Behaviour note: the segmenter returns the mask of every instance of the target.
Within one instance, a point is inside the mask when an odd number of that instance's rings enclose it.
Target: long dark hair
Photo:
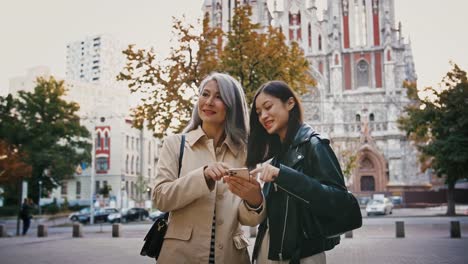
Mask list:
[[[292,141],[298,129],[303,122],[303,113],[302,106],[298,98],[287,84],[281,81],[271,81],[262,85],[257,91],[254,97],[251,109],[250,118],[250,133],[248,139],[247,167],[253,168],[257,164],[263,162],[280,153],[283,147],[288,146]],[[256,110],[256,100],[259,94],[264,93],[279,99],[285,104],[290,98],[293,98],[295,105],[289,112],[288,128],[284,142],[282,144],[279,137],[277,134],[270,135],[261,124]]]

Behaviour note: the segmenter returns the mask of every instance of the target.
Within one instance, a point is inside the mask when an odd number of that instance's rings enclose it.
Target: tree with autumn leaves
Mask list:
[[[230,32],[223,32],[218,28],[209,27],[209,19],[206,15],[202,22],[201,33],[196,33],[194,25],[186,25],[180,20],[175,19],[173,27],[176,44],[171,49],[168,58],[162,60],[158,58],[154,49],[137,49],[131,44],[124,52],[127,60],[127,64],[116,79],[126,82],[132,91],[138,93],[143,96],[142,103],[133,109],[132,116],[134,121],[133,125],[138,128],[146,126],[152,131],[156,137],[161,138],[168,133],[179,132],[186,124],[190,117],[191,111],[196,100],[197,89],[203,78],[213,71],[228,73],[238,79],[244,88],[249,105],[252,100],[254,92],[265,82],[271,80],[282,80],[288,83],[297,93],[302,94],[307,91],[307,87],[316,84],[309,74],[309,64],[298,44],[294,42],[287,46],[284,35],[277,29],[270,27],[264,33],[259,25],[254,23],[250,20],[251,12],[251,6],[243,5],[235,9]]]
[[[454,64],[452,70],[448,73],[442,81],[446,88],[440,91],[430,87],[425,89],[432,94],[432,98],[427,97],[422,99],[418,96],[416,84],[412,83],[405,83],[409,98],[413,101],[405,109],[404,114],[399,120],[399,125],[416,145],[421,152],[420,159],[422,163],[433,168],[438,176],[444,177],[448,187],[447,194],[447,215],[455,215],[455,207],[454,192],[456,180],[468,178],[468,84],[467,73]]]

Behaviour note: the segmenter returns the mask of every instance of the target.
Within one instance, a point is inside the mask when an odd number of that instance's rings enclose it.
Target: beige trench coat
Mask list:
[[[233,167],[244,167],[246,150],[235,144],[228,137],[216,151],[212,139],[208,139],[201,127],[186,134],[186,141],[180,176],[177,179],[179,154],[181,135],[168,136],[163,143],[157,168],[157,173],[153,195],[153,200],[155,207],[162,211],[170,211],[169,225],[160,255],[157,262],[162,264],[169,263],[208,263],[211,238],[211,232],[214,212],[216,212],[215,241],[215,263],[250,263],[247,249],[248,241],[241,229],[241,225],[255,226],[259,224],[266,215],[264,206],[260,212],[249,210],[241,199],[230,192],[226,184],[221,181],[216,182],[214,190],[210,191],[206,183],[203,173],[203,167],[213,162],[224,162]]]

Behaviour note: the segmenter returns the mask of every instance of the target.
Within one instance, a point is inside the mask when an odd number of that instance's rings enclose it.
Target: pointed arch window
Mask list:
[[[370,82],[369,84],[370,79],[369,72],[369,64],[364,60],[360,60],[357,65],[356,70],[356,79],[357,87],[370,87]]]
[[[96,142],[96,148],[101,148],[101,133],[99,132],[97,133]]]
[[[320,52],[322,49],[322,38],[320,34],[318,37],[318,48]]]
[[[107,149],[109,148],[109,137],[107,132],[105,133],[104,142],[104,148]]]

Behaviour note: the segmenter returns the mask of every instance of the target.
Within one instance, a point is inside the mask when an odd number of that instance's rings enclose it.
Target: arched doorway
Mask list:
[[[375,190],[375,181],[374,176],[373,176],[365,175],[367,176],[362,176],[361,179],[360,184],[362,193],[363,192],[371,191],[374,192]]]
[[[367,144],[360,148],[359,155],[357,166],[355,170],[354,176],[357,177],[352,181],[355,183],[352,187],[353,192],[372,193],[377,192],[381,192],[386,191],[387,180],[385,171],[386,169],[386,163],[384,157],[372,147]]]

